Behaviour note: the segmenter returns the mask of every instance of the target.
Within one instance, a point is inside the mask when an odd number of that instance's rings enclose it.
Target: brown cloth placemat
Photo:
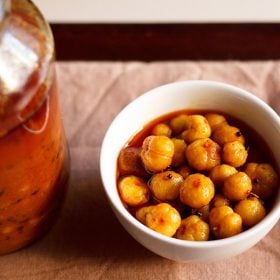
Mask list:
[[[227,82],[250,91],[264,100],[280,113],[280,61],[250,62],[195,62],[187,61],[185,62],[157,62],[151,63],[129,62],[77,62],[57,63],[57,70],[61,104],[66,132],[70,148],[72,161],[70,186],[63,210],[57,222],[50,232],[33,245],[15,253],[0,257],[0,279],[51,279],[55,280],[60,279],[162,279],[204,279],[211,280],[254,279],[262,280],[279,279],[280,271],[280,223],[278,223],[267,236],[251,249],[240,255],[223,261],[208,263],[178,263],[164,259],[148,251],[134,240],[119,224],[110,208],[103,191],[99,171],[99,153],[104,134],[115,115],[129,102],[146,91],[160,85],[180,80],[201,79]]]

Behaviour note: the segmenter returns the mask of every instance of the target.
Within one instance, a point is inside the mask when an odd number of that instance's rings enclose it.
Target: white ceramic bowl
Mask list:
[[[156,88],[140,96],[123,109],[114,120],[108,130],[103,141],[100,158],[100,165],[101,175],[105,191],[115,214],[126,230],[141,244],[156,254],[175,261],[214,261],[236,255],[251,247],[266,235],[277,222],[280,216],[280,190],[275,204],[273,208],[263,220],[255,226],[235,236],[225,239],[203,242],[180,240],[162,235],[148,228],[135,219],[124,207],[118,194],[116,183],[116,167],[118,154],[122,148],[143,126],[161,115],[183,109],[211,109],[223,111],[242,120],[257,131],[264,137],[274,155],[279,171],[280,163],[280,150],[279,146],[280,134],[280,118],[266,103],[245,90],[226,84],[209,81],[187,81],[169,84]]]

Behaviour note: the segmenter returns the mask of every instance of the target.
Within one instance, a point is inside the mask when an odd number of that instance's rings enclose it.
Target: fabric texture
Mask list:
[[[144,248],[125,231],[115,217],[104,194],[99,171],[99,157],[100,149],[105,132],[113,119],[124,106],[141,94],[160,85],[176,81],[197,79],[223,81],[246,89],[267,102],[276,112],[280,113],[280,61],[264,61],[242,62],[237,61],[203,62],[181,61],[183,62],[61,62],[57,63],[57,74],[60,91],[60,99],[66,133],[71,153],[71,177],[69,189],[62,212],[53,228],[41,239],[32,245],[17,252],[0,257],[0,279],[50,279],[54,280],[63,279],[119,279],[170,279],[174,280],[197,279],[234,280],[232,279],[266,280],[279,279],[280,271],[280,222],[276,225],[264,239],[244,253],[226,260],[207,263],[180,263],[161,258]]]

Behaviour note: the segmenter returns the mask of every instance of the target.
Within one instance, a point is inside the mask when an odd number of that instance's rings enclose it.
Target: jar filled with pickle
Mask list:
[[[54,65],[54,43],[51,30],[39,11],[31,1],[25,0],[19,1],[5,0],[0,2],[0,254],[12,252],[29,244],[37,239],[50,228],[56,218],[63,201],[67,187],[69,168],[69,155],[60,111]]]

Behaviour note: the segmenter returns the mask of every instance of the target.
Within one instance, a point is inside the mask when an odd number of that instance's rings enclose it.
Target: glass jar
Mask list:
[[[48,230],[54,221],[61,206],[67,188],[69,168],[69,155],[61,117],[55,76],[54,61],[54,47],[53,38],[49,27],[36,7],[28,0],[0,0],[0,254],[11,252],[30,244]]]

